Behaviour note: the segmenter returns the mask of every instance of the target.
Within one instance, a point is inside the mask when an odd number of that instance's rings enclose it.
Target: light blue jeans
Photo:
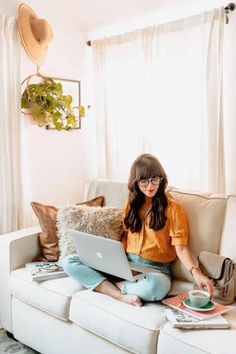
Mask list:
[[[145,260],[138,256],[130,254],[127,254],[128,260],[138,264],[149,266],[156,268],[157,272],[151,272],[139,275],[135,281],[124,281],[123,286],[121,290],[123,294],[136,295],[145,301],[158,301],[165,297],[171,288],[171,277],[170,264],[163,264]],[[66,273],[69,275],[85,287],[92,290],[105,280],[110,280],[109,275],[95,270],[83,264],[76,253],[67,257],[63,260],[62,265]]]

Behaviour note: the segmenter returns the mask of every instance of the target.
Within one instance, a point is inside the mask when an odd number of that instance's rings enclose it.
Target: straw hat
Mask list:
[[[44,19],[39,18],[31,8],[23,3],[19,5],[18,20],[19,31],[22,43],[27,53],[32,60],[38,65],[42,65],[45,59],[47,52],[49,42],[51,42],[53,38],[53,33],[49,23]]]

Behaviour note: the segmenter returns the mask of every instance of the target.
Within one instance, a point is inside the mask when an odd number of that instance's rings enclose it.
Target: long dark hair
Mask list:
[[[162,178],[158,189],[155,195],[152,200],[152,206],[150,212],[150,220],[149,227],[156,231],[162,229],[165,225],[167,219],[165,213],[168,203],[165,191],[168,182],[166,174],[163,168],[158,159],[154,156],[150,154],[142,154],[134,161],[132,165],[128,182],[130,209],[124,219],[125,226],[133,232],[139,232],[142,226],[142,222],[139,216],[139,211],[142,206],[145,202],[145,196],[140,190],[138,185],[138,181],[142,179],[146,179],[158,176]]]

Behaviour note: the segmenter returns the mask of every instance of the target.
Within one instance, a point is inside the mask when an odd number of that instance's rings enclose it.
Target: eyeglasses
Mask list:
[[[155,186],[160,184],[160,183],[163,178],[164,177],[157,176],[159,177],[155,177],[146,179],[142,179],[138,181],[138,185],[141,187],[145,187],[144,188],[148,186],[149,184],[150,183]]]

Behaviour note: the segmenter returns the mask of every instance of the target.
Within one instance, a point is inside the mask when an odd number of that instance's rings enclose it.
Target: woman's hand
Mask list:
[[[180,260],[185,266],[188,270],[192,269],[191,273],[197,285],[200,289],[206,289],[210,294],[212,298],[214,290],[214,289],[212,281],[207,277],[203,274],[201,272],[196,265],[196,263],[192,254],[189,250],[187,246],[180,245],[176,245],[178,246],[175,246],[176,250],[176,252]]]
[[[213,296],[214,290],[214,289],[212,281],[206,276],[201,273],[198,269],[193,269],[192,274],[197,285],[199,289],[205,290],[209,292],[212,299]]]

